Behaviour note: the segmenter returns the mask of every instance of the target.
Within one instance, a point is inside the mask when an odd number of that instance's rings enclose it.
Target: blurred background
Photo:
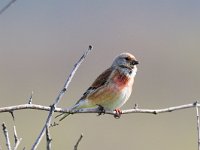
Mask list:
[[[78,70],[59,106],[64,108],[73,105],[81,96],[88,87],[100,73],[110,66],[115,56],[123,52],[131,52],[140,61],[132,95],[123,109],[133,108],[136,103],[142,108],[156,109],[190,103],[200,100],[200,28],[200,1],[194,0],[175,0],[171,1],[163,0],[142,1],[138,0],[104,0],[98,1],[86,0],[82,1],[64,0],[50,0],[46,1],[36,0],[29,1],[23,0],[18,0],[0,16],[0,107],[27,103],[30,93],[34,90],[33,103],[49,106],[57,96],[73,66],[90,44],[94,47],[92,51]],[[144,114],[134,114],[124,115],[118,120],[109,115],[105,115],[98,117],[94,114],[79,114],[68,117],[60,125],[50,129],[52,138],[52,149],[72,149],[82,132],[84,136],[78,148],[82,150],[94,149],[99,150],[104,149],[109,150],[114,149],[165,150],[197,150],[196,114],[195,109],[187,109],[178,111],[156,115]],[[29,149],[40,132],[47,117],[47,112],[32,110],[22,110],[14,112],[16,118],[15,123],[17,127],[18,136],[23,138],[19,149]],[[6,122],[13,145],[13,122],[10,113],[0,113],[0,123]],[[1,147],[5,150],[5,139],[1,129],[0,134]],[[10,0],[0,0],[0,7],[3,8]],[[45,146],[45,137],[37,149],[44,150]]]

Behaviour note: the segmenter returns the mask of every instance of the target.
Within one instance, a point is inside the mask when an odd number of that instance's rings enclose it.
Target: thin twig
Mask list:
[[[46,127],[49,127],[50,125],[50,121],[51,123],[52,116],[56,108],[58,103],[59,103],[65,92],[66,92],[70,82],[71,82],[72,79],[76,71],[80,65],[84,60],[89,52],[92,50],[92,46],[90,45],[88,48],[88,49],[82,56],[74,66],[74,67],[71,72],[65,83],[63,88],[58,95],[53,104],[51,107],[51,110],[50,110],[45,124],[36,140],[33,145],[31,149],[31,150],[35,150],[40,142],[42,138],[44,135],[44,133],[46,129]]]
[[[51,150],[51,143],[52,141],[49,130],[49,127],[46,127],[46,145],[47,143],[46,148],[47,150]]]
[[[32,91],[29,99],[28,104],[32,104],[33,96],[33,91]]]
[[[15,125],[14,125],[13,129],[14,131],[14,135],[15,145],[17,143],[18,139],[18,138]]]
[[[15,144],[13,150],[17,150],[18,147],[22,139],[23,138],[18,138],[16,128],[15,124],[13,128],[14,130],[14,136]]]
[[[7,128],[4,122],[3,123],[2,125],[4,134],[6,141],[6,145],[8,150],[11,150],[11,146],[8,132]]]
[[[195,106],[196,108],[197,123],[197,129],[198,137],[197,135],[198,139],[198,141],[197,139],[198,143],[198,150],[200,150],[200,125],[199,121],[200,123],[199,118],[199,112],[198,108],[197,104],[198,106],[198,101],[195,103],[193,103],[197,105]]]
[[[0,10],[0,15],[4,13],[15,1],[16,3],[16,0],[11,0],[9,3]]]
[[[167,108],[161,109],[140,109],[138,108],[134,109],[130,109],[122,111],[122,114],[137,113],[144,113],[157,114],[161,113],[170,112],[174,111],[179,110],[190,108],[196,107],[196,104],[195,103],[191,103],[189,104],[181,105]],[[200,104],[197,104],[198,107],[200,107]]]
[[[74,147],[74,150],[77,150],[78,148],[78,146],[83,137],[83,134],[81,134],[79,138]]]

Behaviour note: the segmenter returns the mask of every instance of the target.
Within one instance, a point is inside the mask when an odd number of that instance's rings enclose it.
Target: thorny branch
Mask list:
[[[156,114],[170,112],[178,110],[186,109],[196,107],[200,107],[200,104],[195,102],[193,103],[176,106],[166,108],[158,109],[142,109],[138,107],[131,109],[122,110],[122,114],[139,113]],[[20,105],[5,107],[0,108],[0,113],[14,111],[25,109],[30,109],[46,111],[50,111],[51,107],[47,106],[38,105],[34,104],[22,104]],[[65,109],[59,108],[55,108],[54,112],[64,113],[63,112],[74,114],[79,113],[102,113],[100,112],[102,111],[97,108],[86,108],[74,111],[67,110],[64,108]],[[114,111],[107,111],[106,109],[105,114],[115,115],[117,113]]]
[[[33,145],[31,149],[34,150],[36,149],[41,140],[44,135],[44,134],[46,130],[46,134],[47,148],[49,150],[51,149],[51,142],[52,140],[50,136],[49,129],[52,117],[54,112],[64,113],[63,112],[74,114],[79,113],[98,113],[96,114],[102,113],[100,109],[98,108],[87,108],[74,111],[71,111],[68,109],[57,108],[57,105],[60,101],[65,92],[66,92],[69,85],[76,71],[87,55],[92,48],[92,46],[89,46],[88,50],[87,50],[75,65],[65,83],[62,89],[52,105],[50,106],[46,106],[34,104],[32,104],[32,97],[33,93],[32,93],[28,102],[28,104],[14,105],[16,106],[1,107],[0,109],[0,113],[7,112],[11,113],[14,120],[14,116],[13,112],[18,110],[27,109],[31,109],[43,111],[49,111],[49,114],[46,121],[44,126],[41,131],[38,137]],[[139,113],[155,114],[154,115],[161,113],[165,113],[184,109],[192,108],[196,108],[197,123],[198,139],[198,150],[200,150],[200,130],[199,125],[200,127],[199,118],[199,112],[198,107],[200,107],[200,105],[198,102],[176,106],[160,109],[140,109],[137,104],[133,109],[122,110],[122,114]],[[11,147],[8,135],[8,132],[4,122],[2,125],[4,133],[6,140],[6,145],[8,150],[11,150]],[[17,138],[16,129],[14,125],[14,132],[15,144],[14,149],[18,149],[17,148],[21,140]],[[116,115],[116,111],[109,111],[107,110],[103,113],[115,116]],[[77,148],[83,136],[82,133],[76,144],[74,147],[74,150],[77,150]],[[0,148],[1,150],[1,145]]]
[[[13,149],[11,147],[10,140],[7,128],[4,122],[2,124],[4,134],[6,141],[6,146],[8,150],[9,150]],[[13,127],[14,137],[14,143],[13,150],[17,150],[18,147],[22,139],[23,138],[18,138],[15,124]],[[0,150],[3,150],[1,148],[0,146]]]
[[[33,145],[31,149],[34,150],[36,149],[41,140],[44,135],[46,128],[49,127],[51,122],[52,116],[56,108],[58,103],[59,103],[65,92],[66,92],[69,85],[76,71],[80,65],[84,60],[89,52],[92,50],[92,46],[90,44],[87,50],[78,61],[74,66],[74,68],[72,70],[65,83],[62,90],[60,92],[54,102],[52,106],[51,104],[51,108],[48,115],[46,122],[41,131],[39,135]]]

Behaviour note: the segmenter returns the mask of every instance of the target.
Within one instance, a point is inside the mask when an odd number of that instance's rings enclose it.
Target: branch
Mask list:
[[[157,114],[162,113],[170,112],[178,110],[186,109],[196,107],[200,107],[200,104],[196,104],[196,102],[194,103],[186,104],[172,107],[160,109],[141,109],[137,107],[132,109],[130,109],[122,110],[122,114],[139,113]],[[34,104],[22,104],[20,105],[5,107],[0,108],[0,113],[7,112],[8,112],[25,109],[30,109],[46,111],[50,111],[51,107],[47,106],[45,106]],[[79,113],[102,113],[100,112],[102,111],[97,108],[86,108],[74,111],[71,111],[64,108],[65,109],[59,108],[55,108],[54,112],[64,113],[63,112],[74,114]],[[107,111],[106,109],[105,114],[116,115],[116,112],[114,111]]]
[[[52,116],[55,110],[57,105],[60,101],[64,94],[66,92],[70,82],[71,82],[72,79],[76,71],[80,65],[84,60],[89,52],[92,50],[92,46],[90,44],[88,48],[88,49],[82,56],[74,66],[74,67],[71,72],[65,83],[63,88],[58,95],[53,104],[51,107],[51,111],[50,109],[49,114],[48,116],[45,124],[36,140],[31,149],[34,150],[36,149],[41,140],[44,135],[45,129],[50,126],[50,121],[51,123]]]
[[[16,126],[14,125],[13,129],[14,127],[14,134],[15,144],[13,150],[17,150],[18,147],[22,139],[23,138],[18,138],[16,130]]]
[[[196,109],[197,123],[197,129],[198,137],[197,135],[198,139],[197,142],[198,140],[198,150],[200,150],[200,131],[199,126],[200,128],[200,124],[199,121],[200,123],[199,118],[199,112],[197,104],[198,106],[198,102],[194,103],[196,105]]]
[[[178,110],[186,109],[196,107],[200,107],[200,104],[196,104],[196,103],[197,102],[193,103],[182,105],[166,108],[160,109],[140,109],[137,107],[133,109],[122,110],[122,114],[139,113],[156,114],[170,112]],[[74,114],[77,113],[103,113],[97,108],[85,108],[83,109],[72,111],[67,110],[63,112]],[[105,111],[105,114],[116,115],[116,112],[114,111]]]
[[[74,150],[77,150],[78,148],[78,146],[83,137],[83,134],[81,134],[79,138],[74,147]]]
[[[200,144],[200,131],[199,124],[200,126],[199,119],[199,114],[198,107],[200,107],[200,104],[197,102],[192,103],[183,105],[182,105],[171,107],[160,109],[139,109],[138,106],[133,109],[122,110],[122,114],[139,113],[153,114],[155,115],[160,113],[164,113],[171,112],[184,109],[194,108],[194,107],[196,108],[197,122],[198,140],[198,150],[199,150]],[[13,106],[8,107],[0,108],[0,113],[5,112],[12,112],[16,110],[26,109],[30,109],[46,111],[51,111],[51,107],[47,106],[38,105],[32,104],[25,104],[21,105]],[[70,108],[68,111],[67,109],[55,108],[55,112],[63,113],[64,112],[73,114],[80,113],[98,113],[96,114],[102,113],[102,110],[99,110],[99,108],[86,108],[75,111],[70,111]],[[9,139],[6,132],[6,127],[4,127],[4,134],[6,138],[6,144],[9,148]],[[106,111],[103,113],[115,116],[117,112],[113,111]],[[6,126],[5,125],[3,122],[2,127],[3,125]],[[45,129],[47,129],[46,126]]]
[[[0,10],[0,15],[4,13],[2,12],[4,12],[15,2],[17,1],[15,0],[11,0],[9,3]]]
[[[2,125],[4,134],[6,141],[6,145],[8,150],[12,150],[11,149],[10,141],[7,128],[4,122],[3,123]]]
[[[51,150],[51,143],[52,141],[49,130],[49,127],[46,127],[46,145],[47,143],[46,148],[47,150]]]
[[[37,110],[50,111],[51,107],[47,106],[45,106],[34,104],[20,104],[22,105],[18,105],[5,107],[0,108],[0,113],[7,112],[12,112],[17,110],[28,109],[33,109]],[[63,112],[61,108],[55,108],[55,112]]]

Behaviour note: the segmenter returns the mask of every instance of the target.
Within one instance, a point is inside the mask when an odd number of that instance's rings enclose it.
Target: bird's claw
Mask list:
[[[100,112],[99,112],[97,116],[99,116],[103,114],[104,115],[105,114],[105,110],[103,106],[99,105],[97,105]]]
[[[122,111],[118,108],[116,108],[115,111],[116,112],[114,116],[117,120],[118,119],[121,117]]]

